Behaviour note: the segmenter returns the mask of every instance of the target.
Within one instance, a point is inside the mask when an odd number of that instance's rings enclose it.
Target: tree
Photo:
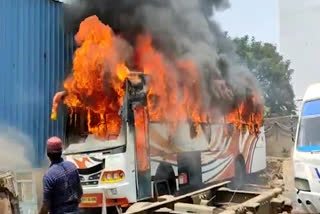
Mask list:
[[[296,108],[294,97],[295,97],[291,83],[292,75],[294,71],[290,68],[290,61],[283,58],[277,51],[275,46],[269,43],[264,43],[257,41],[252,36],[251,41],[248,36],[243,36],[245,37],[233,39],[237,49],[237,53],[240,57],[241,62],[246,64],[249,69],[257,79],[259,82],[263,92],[264,92],[266,115],[270,117],[295,114]]]

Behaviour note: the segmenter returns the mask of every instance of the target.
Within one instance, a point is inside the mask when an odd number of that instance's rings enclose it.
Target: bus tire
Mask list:
[[[246,166],[245,161],[242,155],[241,155],[237,157],[235,161],[234,176],[230,185],[230,188],[234,189],[238,189],[242,188],[245,183],[247,175],[246,170]]]
[[[157,169],[156,172],[154,179],[154,183],[160,182],[163,181],[167,181],[171,195],[174,195],[176,192],[176,177],[173,169],[171,165],[166,163],[161,163]],[[165,194],[169,194],[169,191],[168,193]],[[154,188],[156,188],[155,185]]]

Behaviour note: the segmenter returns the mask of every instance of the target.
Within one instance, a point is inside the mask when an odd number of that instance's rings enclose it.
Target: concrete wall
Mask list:
[[[299,117],[292,117],[287,117],[269,118],[265,119],[265,124],[266,140],[267,146],[266,148],[267,156],[278,157],[290,157],[294,143],[293,141],[295,136],[298,118]]]

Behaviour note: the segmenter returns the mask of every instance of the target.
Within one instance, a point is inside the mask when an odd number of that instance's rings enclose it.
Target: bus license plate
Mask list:
[[[97,198],[95,197],[84,197],[86,196],[82,197],[81,202],[87,204],[93,204],[97,203]]]

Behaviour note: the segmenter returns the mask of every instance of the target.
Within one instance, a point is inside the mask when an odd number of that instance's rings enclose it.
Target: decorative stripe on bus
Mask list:
[[[215,170],[215,169],[229,161],[230,161],[230,156],[228,157],[223,159],[219,159],[212,162],[212,164],[208,165],[202,167],[202,173],[207,173],[213,170]]]
[[[227,170],[232,162],[233,158],[231,157],[230,156],[229,160],[221,164],[215,168],[213,169],[209,172],[203,174],[202,177],[203,183],[205,183],[213,181],[215,178],[221,174],[226,170]]]

